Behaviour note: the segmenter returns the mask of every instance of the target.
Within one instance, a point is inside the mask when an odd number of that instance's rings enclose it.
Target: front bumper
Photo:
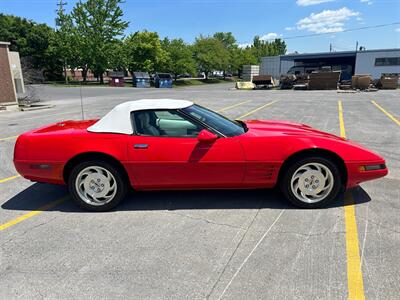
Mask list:
[[[350,162],[346,163],[347,171],[348,173],[347,188],[351,188],[356,186],[362,182],[380,178],[386,176],[388,173],[388,169],[386,166],[385,161],[380,160],[378,161],[364,161]]]

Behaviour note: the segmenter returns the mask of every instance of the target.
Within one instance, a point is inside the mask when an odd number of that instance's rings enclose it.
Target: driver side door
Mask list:
[[[242,183],[245,170],[245,160],[241,145],[235,137],[229,138],[222,137],[210,143],[199,142],[197,135],[204,128],[196,122],[179,113],[166,110],[153,111],[154,115],[152,122],[159,132],[159,136],[146,135],[136,131],[136,135],[128,136],[128,166],[130,174],[133,174],[138,189],[195,188],[225,188],[236,187]],[[138,117],[135,111],[132,118]]]

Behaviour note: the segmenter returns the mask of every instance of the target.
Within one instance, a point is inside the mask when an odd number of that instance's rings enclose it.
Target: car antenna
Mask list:
[[[84,119],[84,113],[83,104],[82,89],[82,83],[81,81],[80,88],[80,97],[81,111],[81,115],[83,121]]]

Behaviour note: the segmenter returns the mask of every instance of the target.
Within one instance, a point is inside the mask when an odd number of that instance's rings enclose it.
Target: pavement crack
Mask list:
[[[205,218],[197,217],[195,217],[180,213],[176,212],[172,212],[170,211],[167,213],[178,215],[183,217],[188,218],[195,220],[202,221],[206,223],[215,225],[224,226],[232,228],[241,230],[245,230],[244,228],[237,226],[229,224],[216,222],[211,221]]]
[[[390,228],[384,225],[380,222],[376,222],[371,220],[368,220],[368,222],[373,224],[388,231],[398,234],[400,234],[400,231]],[[363,217],[357,217],[360,219],[365,220],[365,218]]]
[[[250,252],[245,258],[242,262],[239,267],[233,275],[218,298],[218,300],[222,299],[222,298],[227,290],[228,290],[230,286],[249,259],[254,252],[269,233],[278,221],[285,211],[284,208],[278,215],[270,226],[265,232]]]
[[[210,298],[221,279],[226,270],[242,243],[249,230],[253,224],[255,220],[259,214],[261,207],[262,202],[261,200],[258,208],[256,212],[252,218],[251,221],[237,244],[234,249],[228,260],[219,274],[216,280],[207,294],[205,298],[208,299]]]
[[[28,229],[24,230],[20,235],[13,236],[6,241],[0,245],[0,247],[2,247],[7,244],[11,242],[15,239],[19,237],[25,236],[30,231],[47,224],[51,222],[52,221],[57,218],[55,215],[54,217],[49,219],[49,220],[42,222],[33,226]]]
[[[275,231],[275,233],[280,234],[291,234],[305,237],[309,238],[311,237],[322,236],[328,234],[334,233],[335,234],[343,234],[346,232],[344,231],[332,231],[328,229],[322,232],[314,233],[303,233],[291,231]]]

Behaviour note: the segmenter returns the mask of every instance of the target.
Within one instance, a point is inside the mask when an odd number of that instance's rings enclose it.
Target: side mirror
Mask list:
[[[201,142],[205,142],[210,143],[215,141],[218,137],[217,135],[205,129],[204,129],[202,130],[201,130],[197,137],[198,141]]]

